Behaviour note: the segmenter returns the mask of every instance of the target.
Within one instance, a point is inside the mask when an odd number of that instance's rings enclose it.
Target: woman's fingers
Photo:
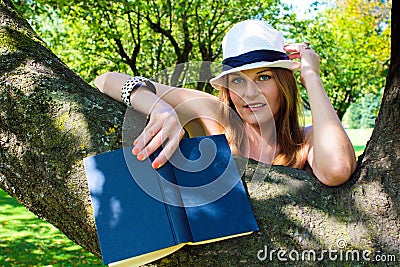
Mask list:
[[[163,148],[161,152],[153,162],[152,164],[153,168],[157,169],[158,168],[165,164],[172,156],[176,150],[179,146],[179,144],[184,135],[184,129],[180,129],[182,130],[171,139],[168,140],[168,141]]]
[[[164,121],[160,120],[156,122],[154,122],[151,118],[148,124],[144,129],[140,135],[138,136],[134,142],[134,147],[132,153],[137,156],[139,152],[143,150],[148,143],[156,136],[161,129],[164,122]]]
[[[289,59],[300,59],[301,67],[301,80],[303,85],[305,85],[304,81],[310,78],[317,76],[319,77],[319,56],[315,52],[309,45],[309,43],[298,43],[296,44],[291,44],[284,46],[284,51],[289,53]]]
[[[300,58],[301,54],[304,50],[305,49],[303,44],[296,43],[298,44],[289,44],[284,46],[283,50],[288,53],[289,53],[289,58],[292,55],[300,56],[297,58]]]
[[[296,52],[300,52],[300,45],[302,44],[287,44],[289,45],[285,45],[283,48],[283,50],[289,53]]]
[[[161,131],[159,131],[156,135],[149,140],[142,148],[135,146],[134,151],[137,147],[138,150],[133,152],[137,152],[137,157],[139,160],[143,160],[147,158],[150,155],[159,147],[163,144],[163,142],[167,140],[167,135]]]
[[[303,53],[305,49],[303,44],[291,44],[284,46],[284,48],[283,48],[285,52],[289,53],[289,59],[301,59],[302,57],[302,53]]]
[[[159,156],[153,161],[153,167],[157,168],[165,164],[175,151],[184,134],[184,130],[176,114],[172,108],[168,110],[158,110],[151,114],[150,119],[147,125],[140,135],[136,138],[132,152],[140,160],[145,160],[159,148],[164,145],[164,146]]]
[[[301,58],[301,56],[300,52],[294,52],[288,55],[290,60],[291,59]]]
[[[148,158],[148,156],[152,154],[168,140],[173,140],[176,135],[176,129],[172,127],[166,122],[163,126],[161,130],[153,137],[149,141],[143,148],[139,153],[137,156],[139,160],[143,160],[147,158]]]

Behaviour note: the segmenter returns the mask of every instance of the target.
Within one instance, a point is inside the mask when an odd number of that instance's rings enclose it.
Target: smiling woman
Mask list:
[[[258,135],[264,135],[263,140],[269,140],[268,143],[275,145],[275,151],[268,153],[266,149],[255,149],[258,145],[249,150],[250,158],[259,158],[260,161],[300,168],[304,168],[306,156],[301,154],[305,152],[303,144],[304,136],[304,132],[300,128],[299,118],[301,110],[299,91],[295,80],[291,70],[280,68],[257,68],[227,75],[227,87],[221,87],[220,101],[230,108],[226,112],[233,110],[238,113],[240,117],[250,125],[246,130],[249,135],[254,128]],[[245,150],[242,140],[238,138],[233,138],[232,146],[234,150]],[[226,123],[228,132],[233,136],[237,136],[238,127],[230,127],[233,123]],[[223,116],[219,119],[223,121]],[[263,153],[254,154],[261,151]]]
[[[233,104],[241,118],[250,124],[254,124],[257,129],[262,124],[270,120],[274,116],[275,116],[279,109],[279,92],[275,82],[273,80],[273,75],[270,69],[253,69],[227,75],[228,83],[227,87],[223,90],[228,90],[230,99],[232,100]]]
[[[336,114],[324,90],[319,74],[319,56],[306,44],[284,44],[283,34],[262,20],[247,20],[234,25],[225,36],[222,45],[224,58],[222,72],[210,81],[211,85],[219,91],[219,98],[203,92],[168,86],[140,78],[117,73],[107,73],[100,76],[95,80],[96,86],[104,93],[119,101],[124,98],[127,105],[150,116],[147,126],[134,142],[133,154],[143,161],[159,147],[163,146],[162,153],[152,162],[155,168],[162,166],[173,154],[184,134],[184,126],[190,133],[193,123],[200,125],[205,135],[226,134],[234,154],[251,158],[264,163],[290,166],[302,169],[311,169],[317,178],[326,185],[333,186],[346,182],[354,170],[356,165],[353,147]],[[293,72],[299,69],[302,83],[307,90],[313,119],[313,126],[302,128],[299,122],[299,111],[301,107],[299,100],[299,92]],[[186,125],[186,121],[191,121],[192,125]]]

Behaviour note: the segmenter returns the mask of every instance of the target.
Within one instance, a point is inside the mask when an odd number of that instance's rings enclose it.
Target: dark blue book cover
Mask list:
[[[201,243],[257,231],[258,227],[226,139],[224,135],[209,136],[183,139],[179,147],[169,162],[157,170],[152,169],[151,162],[160,151],[151,156],[150,160],[140,161],[131,153],[132,147],[104,153],[84,159],[85,168],[103,260],[105,264],[120,262],[133,257],[132,263],[143,264],[169,254],[180,248],[178,245]],[[169,252],[168,248],[175,248]]]

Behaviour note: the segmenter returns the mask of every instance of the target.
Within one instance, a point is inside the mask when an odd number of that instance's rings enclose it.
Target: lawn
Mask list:
[[[104,266],[101,261],[93,255],[74,243],[58,230],[50,224],[43,220],[39,219],[0,188],[0,266],[4,267],[19,266],[23,267],[34,266]]]
[[[365,148],[367,142],[370,138],[373,128],[370,128],[366,129],[346,129],[346,131],[352,143],[355,150],[356,154],[357,157],[362,154]]]
[[[81,247],[75,244],[57,229],[50,224],[38,218],[32,213],[28,211],[4,191],[0,189],[0,266],[4,267],[13,266],[44,266],[48,267],[53,266],[104,266],[101,261]],[[362,153],[368,140],[372,132],[372,129],[346,129],[347,132],[354,146],[357,156]]]

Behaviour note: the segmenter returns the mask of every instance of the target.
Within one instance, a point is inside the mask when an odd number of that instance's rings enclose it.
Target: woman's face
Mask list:
[[[270,68],[259,68],[255,69],[247,70],[231,74],[229,74],[228,83],[229,94],[234,105],[241,118],[246,122],[254,126],[259,126],[271,121],[276,115],[280,107],[280,94],[274,78],[273,73]]]

